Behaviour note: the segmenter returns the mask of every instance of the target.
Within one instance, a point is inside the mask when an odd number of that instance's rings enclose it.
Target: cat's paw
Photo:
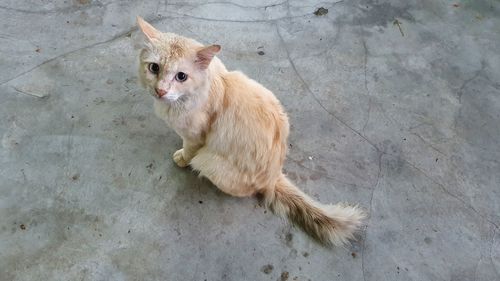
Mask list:
[[[176,164],[180,167],[183,168],[188,166],[190,164],[184,159],[183,154],[183,149],[178,149],[173,155],[173,159]]]

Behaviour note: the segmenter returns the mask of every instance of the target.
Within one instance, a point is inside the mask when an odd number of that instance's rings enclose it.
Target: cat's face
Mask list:
[[[205,47],[194,40],[171,33],[161,33],[155,29],[141,18],[138,16],[138,25],[146,37],[146,41],[140,54],[139,75],[142,84],[148,89],[149,93],[160,101],[174,105],[178,105],[195,104],[199,101],[207,96],[210,88],[207,69],[214,55],[220,50],[220,46],[216,45]]]

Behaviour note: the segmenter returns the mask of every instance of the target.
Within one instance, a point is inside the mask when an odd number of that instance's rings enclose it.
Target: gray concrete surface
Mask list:
[[[24,1],[3,0],[0,9],[0,280],[427,280],[500,280],[500,14],[499,0],[328,1],[182,1]],[[292,126],[286,173],[306,192],[323,202],[356,201],[371,214],[357,242],[346,248],[325,249],[257,204],[256,198],[239,199],[226,196],[190,172],[175,167],[169,156],[181,145],[179,138],[152,114],[152,101],[137,85],[134,44],[135,16],[140,14],[160,28],[224,46],[220,56],[230,69],[240,69],[272,90],[287,108]],[[319,6],[329,9],[326,15],[312,14]]]

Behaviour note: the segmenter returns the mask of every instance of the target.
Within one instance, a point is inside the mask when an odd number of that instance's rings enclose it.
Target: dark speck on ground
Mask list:
[[[270,274],[273,271],[274,267],[273,265],[269,264],[265,265],[261,268],[261,270],[262,272],[266,274]]]
[[[280,281],[284,281],[288,280],[289,276],[289,272],[285,271],[283,272],[282,272],[280,277]]]
[[[325,7],[321,7],[317,9],[314,13],[314,15],[318,16],[322,16],[328,14],[328,9],[324,8]]]

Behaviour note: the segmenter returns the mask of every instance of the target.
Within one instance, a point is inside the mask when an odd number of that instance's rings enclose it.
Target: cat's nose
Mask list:
[[[167,94],[168,93],[164,90],[160,89],[155,89],[156,93],[158,96],[159,97],[161,98],[163,96]]]

